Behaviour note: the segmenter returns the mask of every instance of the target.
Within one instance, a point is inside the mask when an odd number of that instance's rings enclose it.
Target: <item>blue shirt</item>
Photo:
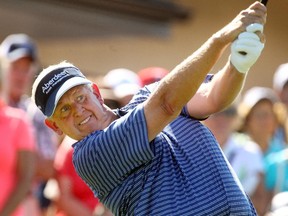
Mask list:
[[[275,192],[276,193],[287,191],[288,191],[288,148],[285,149],[271,154],[266,157],[265,164],[266,166],[265,185],[267,189]]]
[[[183,109],[180,115],[149,143],[147,135],[146,122],[142,102],[146,100],[150,94],[150,89],[146,87],[141,90],[128,105],[117,113],[127,113],[102,131],[96,131],[74,145],[74,154],[73,161],[77,172],[93,191],[96,196],[116,215],[163,215],[167,216],[200,215],[246,215],[256,215],[255,210],[249,199],[244,192],[239,182],[227,162],[214,137],[208,129],[198,121],[189,116],[186,108]]]

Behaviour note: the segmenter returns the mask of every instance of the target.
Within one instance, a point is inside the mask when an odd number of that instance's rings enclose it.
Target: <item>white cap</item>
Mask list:
[[[129,95],[133,95],[137,93],[140,89],[141,83],[139,76],[134,72],[128,69],[124,68],[118,68],[110,71],[105,75],[104,80],[106,86],[112,89],[113,89],[114,93],[118,98],[122,98]]]
[[[281,64],[277,69],[274,75],[273,80],[273,87],[276,91],[281,92],[284,86],[288,81],[288,63],[284,63],[286,64]]]
[[[252,87],[251,89],[247,90],[243,98],[243,102],[250,107],[252,107],[256,105],[260,100],[266,99],[274,103],[280,100],[279,99],[272,89],[271,89],[267,87],[261,87],[255,86],[257,87]]]
[[[260,101],[265,99],[271,101],[272,105],[273,104],[279,101],[279,99],[275,92],[274,92],[272,88],[256,86],[251,88],[246,91],[240,104],[238,108],[238,112],[239,114],[242,118],[246,118],[247,116],[250,112],[253,107]]]
[[[0,54],[1,58],[4,58],[11,62],[13,62],[21,58],[26,57],[30,57],[34,62],[37,58],[37,50],[36,45],[34,42],[28,35],[24,34],[11,34],[4,39],[0,46]]]
[[[271,211],[277,216],[288,216],[288,192],[281,192],[277,194],[273,197],[273,198],[271,202]]]
[[[73,65],[67,62],[62,62],[58,64],[50,66],[42,71],[39,75],[35,80],[32,87],[32,99],[40,110],[42,111],[44,115],[49,117],[52,116],[59,101],[62,96],[69,90],[74,87],[79,85],[90,84],[91,82],[82,74],[80,70]]]

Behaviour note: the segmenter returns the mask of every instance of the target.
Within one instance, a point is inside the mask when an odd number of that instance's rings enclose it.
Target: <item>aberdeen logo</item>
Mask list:
[[[60,73],[54,75],[48,82],[44,83],[42,87],[42,91],[44,94],[48,94],[54,86],[66,77],[70,75],[68,70],[64,69],[66,70],[64,70]]]

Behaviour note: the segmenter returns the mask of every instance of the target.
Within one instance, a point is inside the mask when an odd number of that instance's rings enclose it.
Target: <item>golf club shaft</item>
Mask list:
[[[268,2],[268,0],[261,0],[260,2],[266,6]]]

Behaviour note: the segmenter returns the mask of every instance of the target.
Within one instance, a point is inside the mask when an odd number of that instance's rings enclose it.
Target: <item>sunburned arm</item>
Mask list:
[[[191,116],[199,119],[203,119],[212,114],[213,113],[218,112],[222,110],[232,103],[238,95],[241,90],[245,80],[245,74],[239,72],[232,66],[229,60],[222,70],[215,74],[211,82],[206,83],[202,84],[197,92],[187,104],[188,111]]]
[[[208,72],[210,72],[212,68],[219,58],[224,50],[230,43],[234,41],[241,32],[245,31],[247,26],[253,23],[257,23],[264,24],[266,20],[266,7],[257,1],[245,10],[240,12],[239,15],[226,26],[212,36],[195,52],[171,71],[160,83],[156,90],[144,104],[144,111],[147,124],[148,134],[149,141],[150,140],[154,139],[157,134],[170,122],[178,116],[181,110],[195,94],[202,83]],[[223,72],[219,74],[219,79],[224,76],[222,86],[216,86],[219,82],[217,76],[215,78],[213,82],[215,84],[210,84],[210,90],[201,88],[193,100],[193,101],[188,104],[197,103],[213,105],[213,98],[220,94],[223,89],[228,87],[224,86],[230,81],[235,79],[234,83],[238,83],[239,87],[234,87],[235,91],[232,96],[227,96],[222,98],[217,106],[217,111],[224,107],[233,100],[241,88],[244,78],[237,74],[235,68],[229,63],[224,67]],[[205,117],[215,110],[210,108],[204,112],[198,112],[203,107],[198,104],[196,104],[200,107],[194,110],[190,108],[191,114],[195,114],[195,117]],[[210,99],[205,102],[202,101],[204,95],[207,99],[207,94]],[[213,89],[217,93],[210,93]],[[225,71],[228,71],[226,75]]]
[[[150,141],[170,122],[178,115],[183,107],[193,96],[196,92],[206,76],[218,59],[226,45],[221,39],[214,35],[201,47],[199,49],[180,64],[169,74],[161,81],[158,87],[144,105],[145,114],[148,130],[148,135]]]

